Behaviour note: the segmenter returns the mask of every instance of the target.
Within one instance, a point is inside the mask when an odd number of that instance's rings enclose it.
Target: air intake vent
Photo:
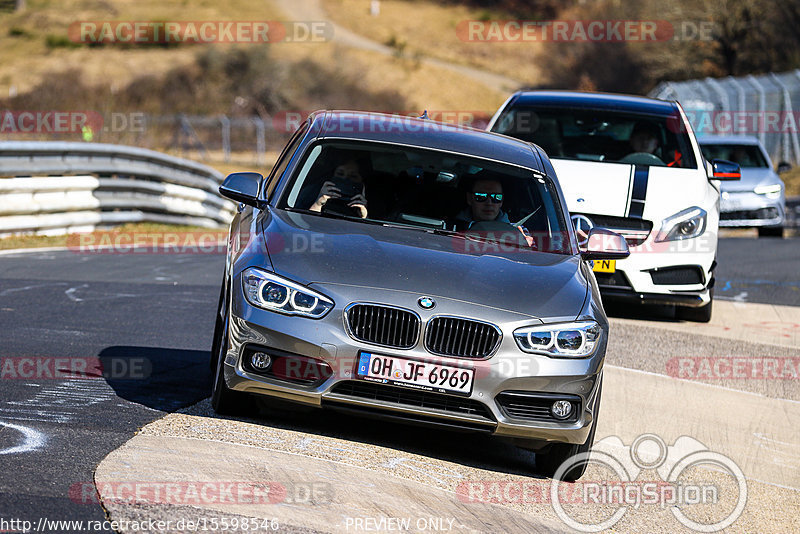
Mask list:
[[[374,344],[404,349],[413,347],[416,343],[419,335],[420,322],[417,315],[407,310],[384,306],[364,304],[356,304],[349,307],[346,312],[346,321],[351,336],[358,340]]]
[[[482,358],[491,355],[500,343],[501,334],[497,327],[490,324],[460,318],[442,317],[436,317],[428,323],[425,339],[425,346],[430,352],[441,355],[471,358]]]
[[[699,284],[703,284],[703,276],[702,272],[699,268],[692,266],[684,267],[670,267],[651,270],[650,273],[652,280],[655,285],[678,285]]]

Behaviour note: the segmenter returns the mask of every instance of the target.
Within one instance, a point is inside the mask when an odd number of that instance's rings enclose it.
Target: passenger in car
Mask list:
[[[368,215],[364,184],[361,165],[354,157],[344,161],[334,169],[332,179],[324,182],[313,204],[308,208],[310,211],[321,212],[326,205],[330,208],[339,208],[338,212],[347,207],[357,216],[365,219]]]

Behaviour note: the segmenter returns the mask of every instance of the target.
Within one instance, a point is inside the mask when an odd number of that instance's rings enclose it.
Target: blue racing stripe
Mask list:
[[[638,218],[642,218],[643,214],[645,200],[649,173],[649,166],[645,165],[637,165],[635,166],[629,213],[629,217]]]

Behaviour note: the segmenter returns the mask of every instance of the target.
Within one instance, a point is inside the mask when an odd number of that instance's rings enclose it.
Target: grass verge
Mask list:
[[[330,18],[338,24],[354,32],[395,49],[397,54],[411,57],[423,55],[475,67],[506,76],[532,86],[542,83],[542,73],[536,58],[545,43],[528,41],[524,42],[479,42],[467,40],[466,28],[469,21],[484,22],[519,18],[493,8],[478,9],[460,5],[447,5],[425,0],[410,1],[394,0],[381,0],[379,16],[370,15],[369,3],[362,0],[323,0],[323,5]]]

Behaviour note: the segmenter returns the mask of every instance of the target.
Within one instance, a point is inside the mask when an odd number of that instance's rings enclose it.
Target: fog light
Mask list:
[[[271,358],[268,354],[261,352],[256,352],[251,355],[250,362],[253,368],[259,371],[265,371],[269,369],[272,363]]]
[[[572,409],[572,405],[569,401],[565,400],[559,400],[554,402],[551,408],[551,414],[558,419],[565,419],[571,415]]]

